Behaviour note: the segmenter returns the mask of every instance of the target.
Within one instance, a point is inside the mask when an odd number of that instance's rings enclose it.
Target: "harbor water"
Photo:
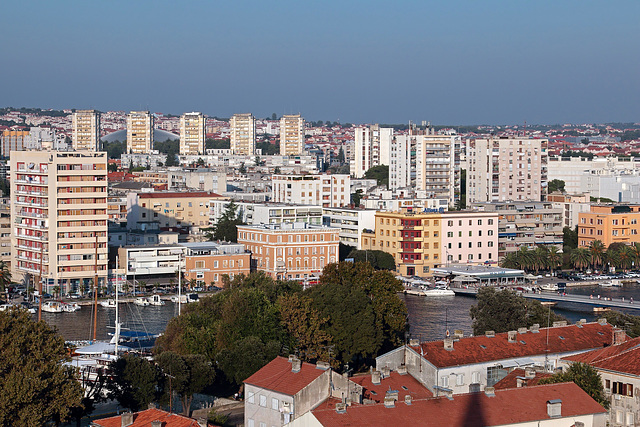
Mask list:
[[[472,321],[469,315],[470,307],[476,303],[475,298],[466,296],[444,297],[429,297],[406,295],[399,296],[406,303],[411,337],[423,340],[436,340],[444,338],[448,329],[451,333],[457,329],[462,330],[467,337],[472,331]],[[128,303],[120,303],[120,318],[124,328],[152,333],[160,333],[164,331],[169,320],[178,314],[178,304],[167,301],[164,306],[152,306],[142,307]],[[43,313],[41,318],[51,325],[57,328],[66,340],[88,340],[92,338],[93,318],[93,306],[83,306],[80,311],[69,313]],[[634,298],[640,309],[640,286],[636,284],[628,284],[621,288],[604,288],[597,286],[576,287],[568,288],[567,293],[572,294],[600,296],[620,300],[624,297],[626,301]],[[572,323],[582,318],[593,322],[597,317],[590,306],[567,303],[561,303],[553,308],[554,312],[564,316]],[[97,306],[97,339],[107,339],[115,322],[115,310]],[[640,315],[640,310],[629,310],[628,313]]]

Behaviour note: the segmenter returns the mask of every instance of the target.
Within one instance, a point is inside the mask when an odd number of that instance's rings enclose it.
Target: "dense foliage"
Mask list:
[[[554,179],[548,182],[548,193],[552,193],[557,191],[564,192],[565,188],[565,182],[562,180],[556,179]]]
[[[148,407],[149,403],[156,401],[162,396],[162,388],[159,386],[163,380],[162,372],[158,366],[144,358],[131,354],[125,354],[110,365],[110,374],[107,385],[108,393],[108,398],[117,400],[120,405],[135,412]]]
[[[295,282],[277,281],[261,272],[245,276],[239,275],[227,284],[226,289],[185,308],[182,315],[171,320],[163,336],[159,338],[154,351],[160,357],[167,351],[182,355],[200,354],[211,362],[228,382],[239,384],[279,354],[296,353],[303,360],[313,362],[318,360],[331,361],[335,367],[347,363],[358,369],[371,362],[377,354],[395,347],[402,342],[406,328],[406,307],[396,294],[402,287],[390,272],[374,270],[368,263],[341,263],[326,266],[319,284],[305,291]]]
[[[205,140],[205,149],[230,149],[230,139],[226,138],[227,139],[215,139],[209,138]]]
[[[364,175],[364,178],[369,179],[376,179],[378,185],[383,185],[388,187],[389,177],[389,166],[385,165],[378,165],[380,166],[375,166],[367,170]]]
[[[12,309],[0,313],[0,394],[2,401],[0,408],[0,425],[13,426],[40,426],[51,420],[64,421],[69,415],[70,408],[81,405],[82,389],[75,377],[74,368],[63,365],[68,359],[63,338],[44,322],[35,322],[29,313],[23,310]]]
[[[567,382],[573,382],[581,388],[595,400],[605,408],[609,408],[609,402],[605,395],[602,380],[596,369],[589,365],[584,363],[573,363],[566,371],[557,373],[550,377],[541,379],[539,384],[547,384]]]
[[[600,316],[605,318],[609,324],[617,326],[625,330],[628,335],[633,338],[640,336],[640,316],[628,314],[613,310],[604,313]]]
[[[362,250],[352,249],[346,257],[352,259],[356,262],[368,262],[375,270],[386,270],[395,271],[396,267],[393,255],[379,250]]]
[[[206,235],[209,240],[216,241],[222,241],[237,242],[237,226],[245,224],[242,220],[242,213],[235,202],[232,199],[225,207],[225,211],[212,228],[208,229]]]
[[[488,331],[493,331],[498,333],[516,330],[521,327],[529,327],[536,323],[543,327],[550,325],[555,321],[564,320],[561,316],[556,315],[551,309],[543,306],[536,300],[529,300],[509,289],[497,290],[493,287],[483,287],[478,290],[477,299],[477,304],[472,306],[470,310],[470,315],[473,321],[472,326],[474,335],[481,335]]]

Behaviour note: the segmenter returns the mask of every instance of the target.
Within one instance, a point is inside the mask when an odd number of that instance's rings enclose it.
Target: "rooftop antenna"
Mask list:
[[[525,119],[524,124],[524,129],[523,136],[526,136],[526,133],[527,123]]]

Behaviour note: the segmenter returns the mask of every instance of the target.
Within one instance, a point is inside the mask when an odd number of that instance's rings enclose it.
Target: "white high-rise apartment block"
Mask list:
[[[197,155],[204,154],[205,144],[205,118],[203,114],[199,112],[193,112],[189,113],[184,113],[180,119],[180,155]]]
[[[350,176],[341,174],[331,175],[318,174],[316,175],[273,175],[272,180],[272,202],[281,203],[311,205],[326,207],[344,207],[350,205]]]
[[[44,292],[52,292],[57,285],[62,294],[72,291],[84,291],[98,277],[99,284],[104,285],[106,281],[108,256],[107,241],[107,158],[106,152],[72,151],[68,152],[54,151],[13,151],[11,155],[11,186],[12,202],[11,211],[12,237],[11,262],[14,281],[29,275],[37,290],[42,282]]]
[[[305,122],[299,113],[298,115],[283,115],[280,121],[280,155],[285,156],[292,156],[301,155],[304,150],[305,139],[304,132]]]
[[[520,200],[543,201],[547,191],[548,140],[544,139],[520,138],[502,138],[478,139],[469,142],[466,150],[468,167],[467,174],[467,203],[502,201],[516,201]]]
[[[456,161],[459,156],[460,140],[459,135],[435,134],[431,128],[418,131],[412,129],[409,135],[397,135],[392,138],[390,154],[389,185],[392,190],[408,188],[423,192],[425,198],[447,198],[449,205],[454,205],[459,195],[459,168]]]
[[[72,148],[77,151],[85,150],[92,151],[98,151],[101,149],[100,144],[100,114],[95,110],[77,110],[73,113],[72,120],[73,129],[72,134]]]
[[[233,154],[240,155],[255,155],[256,133],[256,121],[254,117],[250,112],[245,114],[234,114],[230,120],[230,146]]]
[[[353,159],[351,163],[351,174],[356,178],[362,178],[368,169],[375,166],[384,165],[390,165],[391,157],[391,146],[393,135],[393,128],[380,128],[378,124],[366,127],[357,127],[354,134],[355,137]]]
[[[127,116],[127,154],[149,154],[153,148],[154,128],[154,119],[152,114],[148,111],[131,111]]]

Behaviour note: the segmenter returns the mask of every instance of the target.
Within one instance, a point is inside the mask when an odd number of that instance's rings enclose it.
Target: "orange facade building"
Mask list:
[[[199,242],[195,243],[187,243],[180,245],[185,247],[185,279],[189,282],[194,279],[198,286],[207,286],[211,285],[223,287],[223,276],[226,275],[231,279],[240,274],[249,275],[251,268],[251,254],[246,250],[243,244],[224,242]]]
[[[590,212],[579,214],[578,229],[578,247],[589,247],[593,241],[599,240],[607,247],[612,243],[622,243],[629,244],[640,242],[640,206],[636,205],[592,205]]]
[[[312,225],[304,223],[283,223],[285,224],[247,225],[238,226],[238,243],[244,244],[252,254],[253,262],[257,270],[263,271],[275,278],[282,279],[302,280],[319,276],[325,266],[338,261],[339,229],[330,227]]]

